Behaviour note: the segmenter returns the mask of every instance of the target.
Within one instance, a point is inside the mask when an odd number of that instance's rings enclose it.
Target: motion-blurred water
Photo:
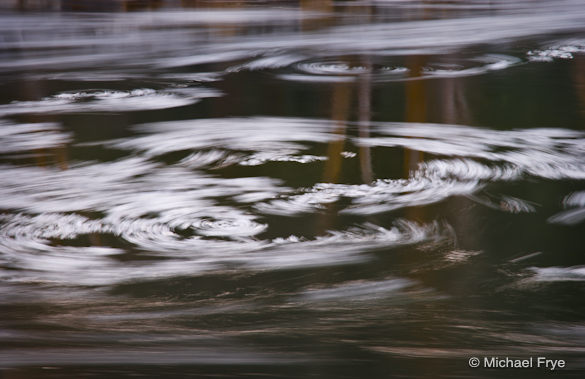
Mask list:
[[[406,377],[410,378],[583,376],[585,363],[585,5],[581,0],[349,1],[206,2],[202,1],[14,1],[0,3],[0,378],[73,377],[190,377]],[[471,356],[548,357],[567,361],[561,373],[543,369],[472,369],[467,364]]]

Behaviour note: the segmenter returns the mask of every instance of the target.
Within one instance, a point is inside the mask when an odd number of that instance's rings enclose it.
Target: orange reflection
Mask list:
[[[324,182],[335,183],[339,181],[343,158],[341,154],[345,145],[346,123],[348,116],[348,111],[350,106],[351,92],[350,84],[346,83],[339,83],[334,86],[331,103],[332,107],[332,119],[337,122],[333,133],[343,137],[329,143],[327,154],[328,159],[325,165]]]
[[[245,1],[233,0],[235,1],[212,1],[190,0],[181,0],[182,7],[187,8],[200,8],[224,10],[235,9],[242,9],[247,7],[248,3]],[[209,29],[221,37],[228,37],[240,34],[242,34],[243,27],[236,23],[210,23],[208,25]]]
[[[362,66],[366,69],[364,74],[360,75],[358,86],[358,116],[359,138],[369,138],[369,126],[371,118],[371,75],[372,65],[369,57],[364,57],[362,60]],[[365,183],[370,183],[373,179],[373,175],[371,159],[371,152],[369,146],[360,146],[359,151],[360,169],[362,181]]]
[[[56,165],[62,170],[68,169],[68,160],[67,147],[64,145],[51,148],[36,149],[34,152],[36,165],[40,167],[44,167]]]
[[[299,3],[300,7],[303,11],[312,12],[322,13],[324,17],[308,18],[302,20],[302,24],[301,26],[304,31],[309,31],[324,28],[331,25],[333,16],[333,0],[300,0]]]

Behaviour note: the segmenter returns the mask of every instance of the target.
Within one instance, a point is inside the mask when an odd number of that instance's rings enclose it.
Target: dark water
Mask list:
[[[302,1],[298,2],[48,1],[2,1],[0,16],[0,378],[158,377],[415,378],[584,377],[585,356],[585,3],[580,0],[538,1]],[[564,369],[473,369],[467,364],[471,356],[564,359]]]

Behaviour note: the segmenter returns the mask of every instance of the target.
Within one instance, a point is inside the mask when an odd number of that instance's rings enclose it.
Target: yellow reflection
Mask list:
[[[57,147],[38,149],[34,150],[34,154],[36,163],[38,167],[44,167],[56,165],[58,167],[63,170],[68,170],[68,157],[66,145],[57,146]]]
[[[304,11],[322,13],[323,15],[322,17],[312,18],[307,18],[302,20],[301,26],[303,31],[308,31],[315,30],[323,28],[330,26],[333,20],[333,0],[300,0],[299,4],[301,9]]]
[[[362,60],[362,65],[365,69],[365,73],[360,76],[358,87],[358,116],[359,138],[369,138],[369,126],[371,118],[371,75],[372,65],[369,57],[364,57]],[[359,151],[360,169],[362,181],[365,183],[370,183],[373,179],[373,174],[371,160],[370,146],[360,146]]]
[[[351,92],[351,88],[349,83],[339,83],[334,86],[332,97],[332,118],[336,123],[334,134],[338,134],[341,138],[329,143],[327,154],[328,159],[325,165],[324,182],[337,183],[341,172],[342,162],[342,153],[345,145],[346,123],[348,115],[348,111],[350,106]]]
[[[208,9],[231,10],[243,9],[247,7],[248,3],[245,1],[240,1],[236,0],[232,1],[216,1],[186,0],[181,0],[182,7],[187,8],[203,8]],[[208,23],[209,28],[219,35],[221,37],[228,37],[242,34],[243,27],[235,23]]]

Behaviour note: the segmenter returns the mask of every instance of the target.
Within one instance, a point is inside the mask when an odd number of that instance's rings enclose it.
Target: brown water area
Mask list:
[[[0,2],[0,378],[485,378],[582,378],[585,374],[585,3],[581,0],[460,0],[446,1],[390,0],[213,1],[181,0],[9,0]]]

